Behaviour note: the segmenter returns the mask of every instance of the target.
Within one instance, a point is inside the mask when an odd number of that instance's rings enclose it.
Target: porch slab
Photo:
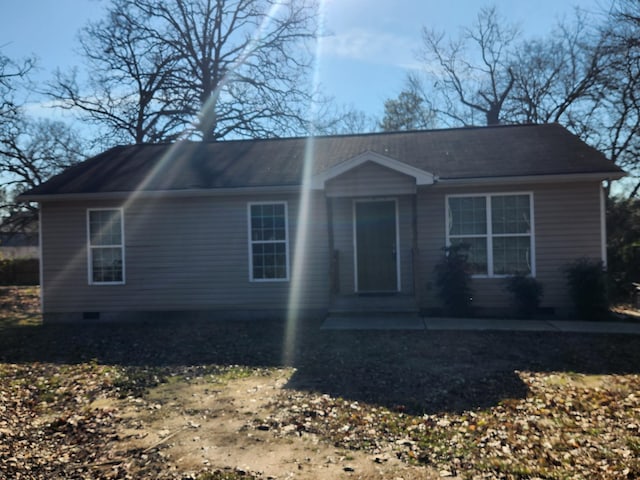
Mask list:
[[[326,318],[321,327],[321,330],[425,330],[425,325],[422,318],[414,315],[391,314],[383,316],[377,315],[332,315]]]

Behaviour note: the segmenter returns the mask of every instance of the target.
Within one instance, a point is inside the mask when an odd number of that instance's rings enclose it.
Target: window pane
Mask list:
[[[531,229],[530,212],[530,199],[529,195],[508,195],[504,196],[495,196],[491,198],[492,224],[492,229],[494,234],[503,234],[530,233]]]
[[[252,241],[274,241],[279,240],[286,241],[285,214],[285,206],[280,204],[272,205],[251,205],[251,237]]]
[[[493,254],[494,272],[496,275],[521,274],[531,274],[531,268],[530,264],[531,244],[530,237],[494,237],[493,242]]]
[[[274,239],[277,240],[286,240],[285,217],[285,210],[284,205],[280,204],[274,206],[274,215],[273,219]]]
[[[451,245],[464,244],[469,245],[468,256],[468,261],[471,268],[470,274],[488,274],[487,265],[488,264],[487,257],[487,240],[483,237],[479,238],[459,238],[451,239]]]
[[[486,197],[449,197],[449,204],[450,220],[449,231],[450,235],[463,235],[486,234]]]
[[[252,205],[250,211],[251,231],[252,279],[285,279],[287,275],[287,260],[286,245],[287,240],[285,206],[284,204],[262,204],[258,205]]]
[[[103,282],[123,282],[122,257],[122,248],[92,248],[92,269],[93,281],[98,283]]]
[[[253,278],[258,279],[271,279],[286,278],[286,244],[283,242],[273,243],[253,244],[253,254],[252,258],[253,264]]]
[[[89,212],[89,220],[90,240],[91,246],[110,245],[121,245],[121,216],[119,210],[98,210]]]

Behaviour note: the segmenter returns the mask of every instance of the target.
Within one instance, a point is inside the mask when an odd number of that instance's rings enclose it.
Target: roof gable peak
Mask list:
[[[333,166],[313,176],[311,182],[312,189],[317,190],[324,190],[326,182],[366,163],[369,162],[382,166],[394,171],[413,177],[416,181],[416,185],[430,185],[434,183],[434,174],[407,164],[390,157],[368,150]]]

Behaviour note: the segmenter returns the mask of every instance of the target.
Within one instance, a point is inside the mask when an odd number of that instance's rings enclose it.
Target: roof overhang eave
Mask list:
[[[237,187],[185,189],[175,190],[157,190],[101,192],[45,194],[24,194],[17,197],[18,202],[38,202],[88,200],[125,200],[171,198],[232,196],[245,195],[280,194],[298,194],[301,189],[300,185],[276,185],[274,186],[261,186]]]
[[[553,183],[564,182],[587,181],[591,180],[596,181],[609,181],[618,180],[628,175],[624,172],[620,171],[615,172],[599,172],[556,174],[532,175],[508,176],[474,177],[456,178],[437,178],[436,184],[444,186],[461,186],[487,184],[505,184],[528,183]]]

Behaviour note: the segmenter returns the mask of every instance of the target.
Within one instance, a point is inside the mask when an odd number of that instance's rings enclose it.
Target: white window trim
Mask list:
[[[445,224],[446,246],[451,246],[450,229],[450,217],[449,198],[485,197],[486,201],[486,218],[487,226],[485,234],[454,235],[453,238],[473,238],[484,237],[487,241],[487,274],[473,274],[471,278],[506,278],[512,276],[508,274],[494,274],[493,251],[493,237],[530,237],[531,247],[531,271],[529,276],[536,278],[536,260],[534,198],[533,192],[529,191],[519,192],[500,192],[480,193],[458,194],[449,194],[445,196]],[[492,231],[492,210],[491,199],[496,196],[529,195],[530,219],[531,219],[530,232],[527,234],[494,234]]]
[[[261,201],[259,202],[248,202],[247,207],[248,256],[249,260],[249,281],[259,283],[288,282],[290,278],[290,266],[289,243],[288,201]],[[261,244],[272,243],[283,243],[283,240],[271,241],[253,241],[252,238],[251,211],[251,207],[257,205],[284,205],[285,223],[285,237],[286,275],[284,278],[253,278],[253,244],[263,243]]]
[[[87,261],[88,284],[91,285],[103,286],[114,285],[124,285],[126,282],[126,271],[125,248],[125,227],[124,212],[123,208],[106,208],[91,208],[87,209],[86,214],[87,252]],[[121,244],[117,245],[105,245],[95,246],[91,245],[90,218],[90,213],[96,211],[118,211],[120,215],[121,237]],[[93,280],[93,250],[98,248],[120,248],[122,253],[122,281],[114,282],[97,282]]]
[[[395,237],[396,249],[396,292],[391,291],[390,293],[396,293],[401,292],[401,272],[400,249],[400,235],[399,212],[399,203],[397,198],[384,198],[376,198],[354,199],[352,203],[352,229],[354,260],[354,287],[356,293],[360,293],[358,282],[358,263],[357,240],[357,224],[356,207],[357,203],[384,202],[393,202],[395,206],[395,225],[396,233]]]

